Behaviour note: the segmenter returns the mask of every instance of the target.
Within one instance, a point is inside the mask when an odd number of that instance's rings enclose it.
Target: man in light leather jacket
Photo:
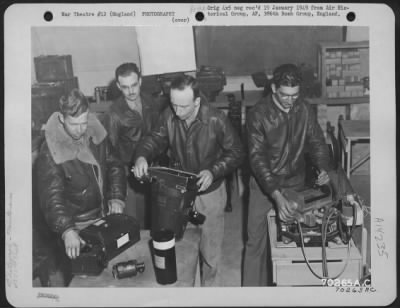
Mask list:
[[[66,254],[71,258],[76,258],[80,252],[80,247],[84,242],[79,235],[79,230],[88,225],[95,219],[108,213],[122,213],[125,207],[126,189],[126,178],[123,164],[113,152],[112,148],[109,143],[106,131],[95,115],[90,112],[88,103],[84,95],[75,88],[68,96],[60,99],[60,112],[56,112],[51,115],[45,127],[45,138],[37,160],[37,176],[40,205],[50,229],[60,235],[64,242]]]
[[[226,204],[226,188],[224,184],[224,177],[235,170],[241,163],[244,157],[244,153],[240,139],[230,122],[223,112],[211,106],[201,97],[197,81],[192,76],[182,76],[174,80],[171,84],[171,108],[166,109],[161,115],[159,124],[153,132],[140,143],[136,152],[135,166],[131,169],[139,179],[147,173],[148,163],[169,147],[173,161],[179,162],[182,170],[198,174],[198,180],[199,194],[196,198],[194,205],[197,211],[205,215],[206,219],[201,227],[200,250],[202,266],[201,286],[216,286],[220,285],[219,267],[224,229],[224,208]]]
[[[303,188],[305,183],[305,162],[304,155],[305,151],[309,152],[312,162],[321,171],[315,184],[322,185],[329,181],[328,172],[331,168],[329,155],[323,133],[311,108],[303,99],[300,94],[300,87],[301,77],[298,68],[291,64],[284,64],[275,69],[273,76],[272,93],[257,103],[249,113],[246,120],[247,130],[249,157],[252,174],[250,181],[250,195],[248,219],[248,238],[245,249],[243,281],[243,286],[267,286],[267,212],[274,206],[280,219],[284,221],[293,220],[295,211],[284,192],[286,188],[295,190]]]

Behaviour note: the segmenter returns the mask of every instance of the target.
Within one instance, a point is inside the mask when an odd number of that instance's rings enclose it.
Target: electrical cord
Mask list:
[[[328,277],[328,275],[324,276],[324,274],[321,276],[318,274],[313,270],[305,253],[304,240],[302,230],[300,224],[300,222],[296,220],[297,225],[299,230],[301,241],[301,250],[305,261],[309,269],[314,276],[320,279],[335,279],[341,276],[347,267],[350,257],[350,241],[348,242],[347,247],[347,255],[346,259],[345,264],[339,274],[333,277]]]
[[[328,214],[324,213],[322,221],[321,233],[322,245],[322,266],[323,276],[321,276],[313,270],[305,252],[303,232],[299,221],[297,219],[296,221],[300,236],[301,242],[301,250],[305,261],[309,269],[314,276],[320,279],[335,279],[339,277],[343,274],[346,269],[350,259],[350,245],[353,232],[356,222],[356,210],[354,205],[352,203],[353,209],[353,220],[352,229],[349,235],[347,243],[347,255],[345,263],[343,267],[339,273],[335,276],[329,278],[328,272],[326,250],[325,244],[326,242],[326,236],[330,218],[334,214],[338,211],[334,208],[330,208],[330,213]],[[339,226],[339,232],[343,241],[343,231],[341,227],[340,214],[337,217],[337,222]],[[338,194],[341,189],[341,180],[339,174],[337,178]],[[323,219],[327,218],[325,222]],[[336,199],[339,200],[340,198]]]
[[[328,270],[326,252],[326,246],[325,246],[327,238],[327,231],[331,217],[337,214],[337,210],[334,208],[329,208],[329,209],[325,214],[323,218],[323,222],[321,227],[322,245],[322,256],[323,272],[325,277],[328,277]],[[337,220],[337,215],[336,218]]]
[[[353,217],[352,226],[349,236],[349,241],[350,241],[353,235],[355,227],[357,223],[357,204],[354,200],[354,203],[349,203],[352,205],[353,209]]]
[[[335,208],[329,208],[329,210],[325,212],[322,221],[321,231],[322,243],[322,247],[321,245],[322,251],[322,266],[324,278],[328,276],[328,270],[326,252],[326,247],[325,247],[327,231],[327,227],[330,219],[332,215],[336,213],[334,209]]]
[[[331,278],[334,279],[335,279],[341,275],[344,271],[347,266],[350,255],[350,240],[347,244],[347,257],[345,265],[341,272],[338,275],[334,277]],[[323,238],[323,241],[322,246],[324,251],[325,249],[326,236],[327,232],[328,224],[325,224],[325,230],[324,235],[325,233],[325,238]],[[324,260],[323,258],[323,263],[325,260],[326,272],[326,277],[328,277],[328,271],[326,261],[326,255]],[[330,215],[335,214],[337,214],[337,210],[335,209],[334,208],[332,212],[328,217],[328,223],[329,221]],[[337,216],[337,220],[339,220],[341,216]]]
[[[357,223],[357,211],[356,206],[358,206],[354,203],[350,203],[352,207],[353,211],[353,218],[352,225],[350,231],[351,232],[346,232],[346,233],[343,231],[341,222],[339,220],[339,231],[341,235],[342,241],[346,244],[350,241],[353,235],[355,227]]]
[[[306,256],[304,246],[304,242],[303,233],[300,224],[300,222],[296,220],[296,221],[299,231],[301,242],[301,250],[304,258],[308,267],[313,275],[320,279],[324,279],[323,275],[321,276],[316,273],[312,268],[309,262],[307,257]]]
[[[328,276],[328,272],[326,258],[326,251],[325,246],[326,234],[326,230],[325,226],[328,224],[329,218],[331,215],[331,213],[328,213],[332,211],[332,209],[330,208],[329,207],[328,211],[325,211],[322,219],[321,232],[321,238],[322,262],[322,267],[323,275],[324,277]]]

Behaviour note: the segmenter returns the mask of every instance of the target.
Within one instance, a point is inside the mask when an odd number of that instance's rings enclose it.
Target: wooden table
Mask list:
[[[150,250],[151,242],[151,238],[148,230],[141,230],[141,240],[111,260],[110,260],[107,268],[98,276],[75,276],[68,287],[164,287],[164,286],[157,283],[155,275],[152,257]],[[165,285],[166,287],[194,287],[198,260],[198,252],[200,237],[200,230],[189,225],[182,240],[176,242],[175,247],[178,280],[173,284]],[[114,279],[112,272],[113,265],[120,262],[125,262],[134,259],[145,264],[145,272],[139,273],[135,276],[121,279]]]
[[[350,177],[351,172],[352,172],[370,158],[370,154],[369,151],[353,164],[352,163],[352,144],[356,142],[365,141],[370,142],[370,121],[364,120],[339,120],[339,143],[342,155],[342,166],[346,172],[347,177]],[[347,161],[345,162],[345,157]]]
[[[316,105],[337,106],[344,106],[345,108],[345,118],[346,120],[350,120],[351,116],[351,106],[359,104],[364,104],[369,103],[369,96],[365,96],[361,97],[356,97],[330,98],[326,98],[322,97],[316,98],[309,98],[305,99],[309,102],[310,105],[318,106]]]

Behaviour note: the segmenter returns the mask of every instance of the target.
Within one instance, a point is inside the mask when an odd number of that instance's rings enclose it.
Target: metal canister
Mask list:
[[[153,235],[154,261],[155,270],[156,278],[157,282],[162,285],[175,283],[177,280],[177,269],[176,264],[175,245],[175,241],[174,232],[170,230],[163,229],[154,233]]]

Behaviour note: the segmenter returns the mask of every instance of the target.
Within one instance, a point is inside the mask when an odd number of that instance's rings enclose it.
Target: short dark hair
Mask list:
[[[189,75],[183,75],[175,78],[171,83],[170,89],[184,90],[187,87],[191,87],[193,91],[194,96],[194,100],[195,99],[200,96],[200,90],[198,81],[193,77]]]
[[[115,79],[117,83],[118,81],[118,77],[120,76],[125,77],[133,73],[137,74],[138,78],[142,77],[141,76],[140,71],[138,67],[135,63],[124,63],[117,67],[117,68],[115,72]]]
[[[69,96],[65,96],[61,97],[59,103],[60,111],[63,115],[64,116],[69,116],[76,117],[87,111],[89,109],[89,105],[87,100],[85,96],[82,92],[77,89],[72,89],[68,95]]]
[[[301,73],[297,66],[293,64],[283,64],[275,69],[273,73],[273,82],[278,89],[281,86],[287,86],[292,87],[299,86],[301,82],[302,78],[301,77]]]

